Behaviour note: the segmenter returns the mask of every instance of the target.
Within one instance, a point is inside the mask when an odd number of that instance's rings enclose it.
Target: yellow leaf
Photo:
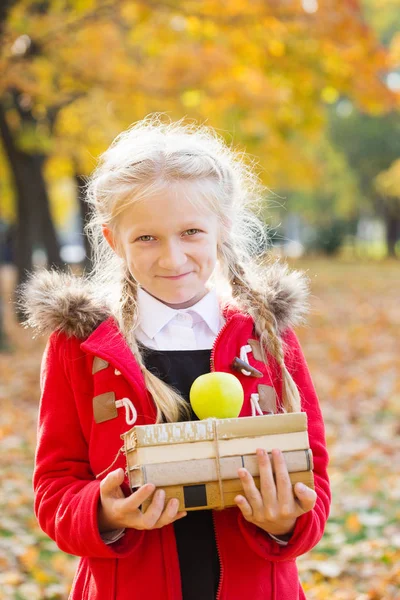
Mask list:
[[[181,96],[182,102],[187,108],[198,106],[200,103],[202,95],[201,91],[197,90],[186,90]]]
[[[357,514],[353,513],[348,516],[345,522],[345,525],[346,529],[352,533],[357,533],[362,529],[362,525]]]
[[[335,88],[328,86],[324,88],[323,89],[321,93],[321,99],[325,102],[329,104],[333,104],[334,103],[338,100],[339,96],[339,92]]]
[[[31,546],[26,549],[26,551],[20,556],[20,560],[24,566],[28,571],[31,571],[36,563],[37,563],[39,552],[37,548],[33,546]]]
[[[31,570],[31,574],[35,580],[39,583],[44,583],[42,584],[48,583],[54,581],[54,576],[53,576],[39,568],[35,568]]]
[[[275,57],[282,57],[285,53],[285,46],[283,42],[275,39],[276,40],[270,40],[268,43],[268,49],[270,54]]]

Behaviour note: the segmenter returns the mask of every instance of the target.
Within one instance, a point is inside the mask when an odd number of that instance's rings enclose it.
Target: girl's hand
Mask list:
[[[98,509],[98,524],[100,532],[126,528],[132,528],[140,530],[149,530],[163,527],[185,516],[187,512],[178,512],[179,503],[178,499],[171,499],[164,509],[165,497],[165,490],[157,490],[151,503],[144,513],[139,510],[140,505],[153,494],[156,487],[152,484],[146,484],[142,486],[128,497],[124,496],[120,486],[124,479],[124,470],[120,468],[109,473],[100,483],[100,499]]]
[[[261,449],[257,449],[260,475],[260,491],[258,491],[253,478],[247,470],[242,468],[237,471],[242,484],[245,496],[235,496],[235,502],[241,511],[245,519],[273,535],[284,535],[293,531],[297,518],[303,514],[313,509],[317,498],[316,492],[305,485],[302,492],[302,484],[296,483],[294,490],[297,498],[293,495],[292,486],[284,459],[281,450],[272,450],[276,479],[276,486],[273,477],[272,465],[267,452]]]

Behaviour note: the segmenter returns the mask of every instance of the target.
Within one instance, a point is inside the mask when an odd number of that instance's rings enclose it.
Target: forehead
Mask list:
[[[168,232],[195,226],[197,224],[204,226],[209,223],[216,221],[216,217],[210,209],[202,193],[193,186],[187,185],[173,185],[145,198],[133,202],[122,214],[120,220],[120,225],[130,232],[135,232],[140,229],[149,229]]]

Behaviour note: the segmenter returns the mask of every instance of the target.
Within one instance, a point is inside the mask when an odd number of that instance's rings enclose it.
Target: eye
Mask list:
[[[191,236],[201,231],[200,229],[193,228],[186,230],[184,233],[190,236]]]
[[[145,235],[138,237],[136,241],[140,241],[147,242],[152,240],[153,238],[154,240],[153,236],[149,235]]]

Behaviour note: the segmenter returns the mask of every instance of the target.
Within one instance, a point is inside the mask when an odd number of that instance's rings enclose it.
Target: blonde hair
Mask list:
[[[275,318],[262,294],[263,273],[265,269],[259,258],[267,243],[266,228],[256,214],[264,194],[264,190],[248,157],[233,150],[210,127],[182,121],[171,122],[156,113],[135,124],[119,135],[101,156],[97,167],[87,182],[86,197],[91,207],[91,218],[86,228],[93,247],[93,269],[90,275],[96,289],[104,292],[119,325],[143,373],[147,389],[151,393],[157,408],[157,423],[164,419],[173,422],[190,415],[188,404],[180,394],[146,369],[135,335],[137,324],[137,284],[122,259],[109,246],[102,233],[102,225],[106,224],[114,233],[117,228],[117,217],[134,202],[158,192],[168,184],[185,182],[196,187],[200,193],[194,195],[194,202],[200,202],[218,216],[219,225],[218,263],[214,276],[217,287],[228,284],[231,302],[254,318],[256,333],[259,334],[264,361],[268,352],[274,357],[282,371],[283,412],[300,411],[300,394],[284,362],[284,349]]]

